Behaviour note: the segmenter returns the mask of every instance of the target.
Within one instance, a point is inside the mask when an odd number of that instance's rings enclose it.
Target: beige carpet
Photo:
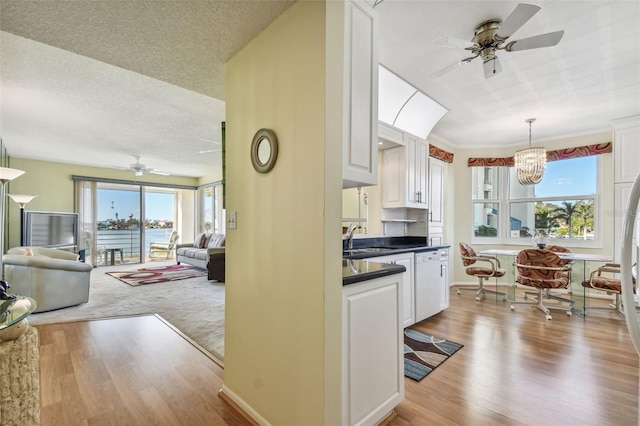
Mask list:
[[[134,264],[126,266],[120,265],[94,268],[91,274],[91,282],[89,302],[77,306],[46,312],[29,315],[29,321],[32,325],[143,314],[158,314],[219,359],[224,360],[224,317],[225,301],[224,284],[206,280],[206,276],[202,277],[143,286],[132,287],[105,273],[130,268],[132,271],[144,266],[161,266],[173,262],[150,262],[144,265]]]

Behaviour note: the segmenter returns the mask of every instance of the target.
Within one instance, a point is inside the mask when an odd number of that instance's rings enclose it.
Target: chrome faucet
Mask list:
[[[353,241],[353,237],[356,230],[357,229],[361,227],[357,224],[358,223],[352,222],[349,226],[347,232],[347,238],[348,244],[347,248],[350,250],[352,249]]]

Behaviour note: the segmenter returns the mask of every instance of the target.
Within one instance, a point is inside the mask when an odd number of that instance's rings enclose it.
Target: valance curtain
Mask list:
[[[604,143],[558,150],[552,151],[547,151],[547,161],[554,161],[603,154],[612,152],[612,142]],[[505,166],[514,166],[514,157],[506,157],[502,158],[469,158],[468,163],[468,167],[482,167]]]

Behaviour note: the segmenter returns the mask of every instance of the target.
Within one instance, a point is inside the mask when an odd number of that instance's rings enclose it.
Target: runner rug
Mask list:
[[[404,362],[405,376],[415,380],[420,381],[460,349],[464,346],[442,338],[407,328],[404,332]]]
[[[172,265],[142,268],[132,271],[119,271],[105,272],[110,275],[127,284],[132,286],[136,286],[173,281],[199,277],[207,275],[207,270],[186,265],[180,265],[174,264]]]

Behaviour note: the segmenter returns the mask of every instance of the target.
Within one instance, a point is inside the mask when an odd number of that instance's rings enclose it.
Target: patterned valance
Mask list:
[[[547,151],[547,161],[552,161],[596,155],[612,152],[612,142],[604,143],[558,150],[551,151]],[[482,167],[505,166],[514,166],[514,157],[505,157],[503,158],[469,158],[468,163],[468,167]]]
[[[433,157],[448,163],[453,163],[454,154],[446,151],[431,144],[429,144],[429,156]]]

